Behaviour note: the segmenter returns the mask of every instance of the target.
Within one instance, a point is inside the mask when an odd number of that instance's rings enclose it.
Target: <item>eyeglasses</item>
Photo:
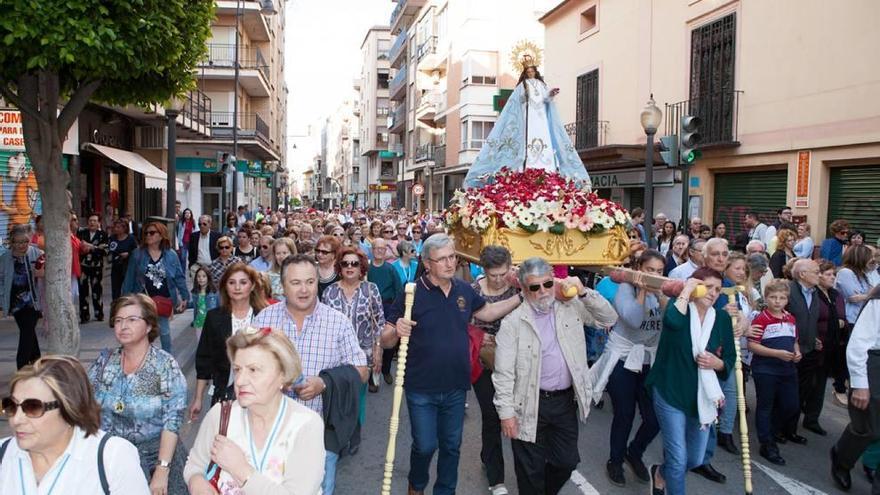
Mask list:
[[[111,325],[115,327],[124,324],[122,323],[127,323],[130,325],[136,324],[139,321],[143,321],[146,319],[140,316],[133,315],[126,317],[118,317],[111,320]]]
[[[223,246],[218,246],[218,249],[221,250],[227,250],[232,249],[232,246],[230,245],[221,245]]]
[[[158,231],[154,230],[149,230],[151,231],[146,231],[145,234],[146,236],[150,236],[158,234]]]
[[[419,230],[412,230],[412,233],[415,234],[419,234],[423,231]]]
[[[199,222],[199,225],[202,226],[207,226],[210,225],[206,222]]]
[[[360,266],[360,261],[354,260],[356,261],[344,261],[340,262],[340,265],[345,268],[355,268]]]
[[[386,233],[394,233],[394,230],[384,230],[381,232]]]
[[[548,280],[541,284],[537,284],[529,285],[528,288],[530,292],[535,292],[539,291],[541,287],[548,289],[552,288],[554,285],[554,280]]]
[[[260,245],[261,249],[270,249],[271,246],[267,245]]]
[[[333,253],[333,251],[320,249],[315,249],[315,253],[318,254],[328,255]]]
[[[336,233],[332,235],[335,235],[333,236],[340,237],[344,237],[345,234],[343,233]]]
[[[432,262],[440,264],[444,264],[453,263],[457,261],[457,255],[453,254],[445,257],[434,259],[427,258]]]
[[[26,399],[19,403],[11,397],[2,398],[2,414],[8,418],[14,417],[20,407],[26,416],[30,418],[39,418],[49,411],[60,408],[60,402],[56,400],[48,402],[44,402],[38,399],[31,398]]]

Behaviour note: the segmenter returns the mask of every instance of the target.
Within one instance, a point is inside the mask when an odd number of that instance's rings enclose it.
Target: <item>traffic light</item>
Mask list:
[[[680,163],[684,166],[692,165],[701,155],[700,151],[695,149],[696,145],[701,141],[701,136],[698,129],[702,122],[700,117],[687,115],[681,117],[680,121],[679,138],[679,147]]]
[[[660,153],[663,160],[669,168],[675,168],[679,167],[678,137],[674,135],[660,137],[661,149]]]

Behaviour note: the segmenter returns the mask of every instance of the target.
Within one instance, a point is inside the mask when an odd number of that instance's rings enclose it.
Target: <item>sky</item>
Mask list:
[[[388,25],[394,3],[390,0],[288,0],[286,15],[285,76],[289,91],[287,115],[288,129],[288,165],[293,172],[290,180],[299,182],[299,175],[312,164],[312,159],[320,150],[320,122],[334,111],[345,98],[353,95],[352,81],[360,72],[361,61],[360,46],[369,28],[375,25]],[[296,137],[310,133],[310,138]]]

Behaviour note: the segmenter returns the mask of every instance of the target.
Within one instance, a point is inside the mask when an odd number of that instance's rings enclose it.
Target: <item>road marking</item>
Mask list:
[[[752,461],[752,464],[765,473],[791,495],[828,495],[827,493],[784,475],[758,462]]]
[[[570,479],[579,489],[583,494],[588,495],[599,495],[599,493],[586,479],[583,475],[576,470],[573,470]]]

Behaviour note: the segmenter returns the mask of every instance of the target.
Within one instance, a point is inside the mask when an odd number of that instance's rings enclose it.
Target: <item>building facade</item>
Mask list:
[[[555,101],[599,193],[620,201],[627,207],[643,206],[645,139],[638,115],[651,93],[665,116],[657,135],[677,133],[681,114],[701,117],[702,155],[691,171],[686,190],[688,216],[701,216],[704,222],[725,222],[731,236],[742,231],[742,215],[752,209],[768,220],[775,219],[775,209],[790,205],[797,220],[810,223],[814,238],[824,238],[828,222],[845,217],[874,244],[880,234],[880,202],[875,191],[880,190],[880,102],[872,96],[880,87],[880,66],[860,63],[880,42],[880,35],[872,24],[880,17],[880,4],[867,0],[849,2],[846,9],[827,9],[826,3],[783,0],[776,2],[677,2],[657,8],[640,1],[566,0],[542,17],[545,28],[545,78],[562,90]],[[659,162],[654,171],[654,209],[677,221],[682,202],[681,174]]]

